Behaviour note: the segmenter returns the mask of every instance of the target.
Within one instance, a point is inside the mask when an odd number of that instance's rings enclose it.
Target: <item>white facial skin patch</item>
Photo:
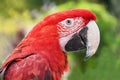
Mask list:
[[[85,23],[84,24],[84,19],[81,17],[77,17],[75,18],[68,18],[64,20],[59,23],[58,24],[58,29],[59,37],[60,35],[59,41],[61,48],[64,52],[66,52],[65,47],[65,46],[67,43],[75,33],[77,33]]]
[[[58,22],[58,27],[57,27],[60,38],[63,37],[67,37],[65,36],[70,35],[76,32],[81,29],[82,26],[85,25],[84,19],[80,17],[75,17],[77,18],[68,18],[64,20],[59,23]]]

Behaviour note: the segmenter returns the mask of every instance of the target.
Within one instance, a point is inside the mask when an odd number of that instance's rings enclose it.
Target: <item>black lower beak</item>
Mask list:
[[[65,46],[65,50],[68,51],[76,51],[81,50],[86,48],[87,38],[87,32],[88,28],[87,27],[83,28],[79,33],[74,34],[70,40],[69,40]]]

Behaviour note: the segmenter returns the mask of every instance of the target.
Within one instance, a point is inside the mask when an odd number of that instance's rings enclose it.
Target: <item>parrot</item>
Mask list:
[[[8,56],[0,67],[0,73],[3,73],[3,80],[61,80],[61,78],[64,73],[65,72],[69,70],[68,60],[67,55],[69,52],[77,52],[84,49],[86,50],[86,55],[85,57],[86,59],[91,57],[91,56],[95,54],[99,46],[100,40],[100,33],[98,25],[96,23],[96,16],[92,11],[85,9],[68,9],[70,10],[66,10],[59,12],[54,13],[49,15],[44,18],[33,27],[32,29],[23,39],[16,47],[9,56]]]

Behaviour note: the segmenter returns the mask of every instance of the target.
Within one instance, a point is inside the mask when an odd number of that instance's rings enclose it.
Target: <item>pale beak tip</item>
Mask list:
[[[88,47],[87,50],[86,55],[84,59],[85,62],[87,60],[96,53],[96,50],[94,49],[89,49],[92,47]]]
[[[91,53],[87,53],[84,59],[84,61],[87,61],[95,52]]]
[[[83,60],[83,61],[87,61],[91,56],[87,56],[87,54],[84,59]]]

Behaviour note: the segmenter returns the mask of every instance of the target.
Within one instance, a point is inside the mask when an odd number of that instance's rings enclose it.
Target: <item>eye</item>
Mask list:
[[[70,27],[68,26],[73,26],[74,22],[74,19],[68,18],[70,19],[67,19],[60,23],[65,24],[63,25]]]
[[[72,23],[72,20],[68,20],[70,19],[66,20],[66,24],[69,25],[73,24]]]

